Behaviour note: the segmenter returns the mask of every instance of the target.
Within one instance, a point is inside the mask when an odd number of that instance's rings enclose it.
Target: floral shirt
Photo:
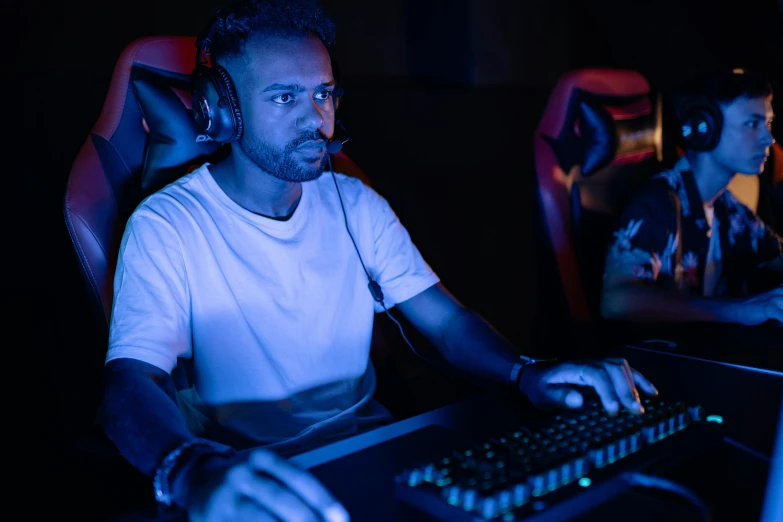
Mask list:
[[[726,189],[713,204],[712,227],[707,219],[694,177],[687,159],[683,156],[672,169],[658,174],[635,195],[623,212],[606,257],[605,274],[624,274],[638,277],[657,287],[675,289],[686,295],[712,295],[720,297],[738,297],[763,291],[770,284],[758,267],[783,255],[783,240],[748,208],[741,203]],[[711,288],[705,289],[705,272],[711,272],[715,282]],[[720,271],[714,273],[715,260]]]

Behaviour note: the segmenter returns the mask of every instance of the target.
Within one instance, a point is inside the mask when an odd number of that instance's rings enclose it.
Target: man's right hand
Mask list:
[[[349,516],[344,507],[309,473],[299,468],[272,452],[264,449],[255,449],[233,460],[217,465],[208,465],[195,468],[189,478],[188,511],[189,520],[193,522],[293,521],[334,522],[349,522]]]
[[[771,320],[776,321],[783,322],[783,285],[772,290],[748,298],[740,302],[737,310],[736,321],[741,324],[751,326],[759,325]]]

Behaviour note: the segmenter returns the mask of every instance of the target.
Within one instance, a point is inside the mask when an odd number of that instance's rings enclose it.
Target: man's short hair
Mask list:
[[[750,98],[767,97],[773,94],[772,86],[765,76],[757,72],[740,68],[733,68],[714,71],[693,76],[684,82],[676,94],[676,104],[679,109],[697,100],[705,99],[721,106],[727,105],[739,98]]]
[[[232,59],[238,57],[244,52],[247,41],[253,36],[266,35],[288,38],[306,35],[313,35],[320,39],[327,47],[333,45],[335,38],[335,25],[319,0],[234,0],[216,9],[208,27],[211,41],[210,45],[212,59],[218,62]]]

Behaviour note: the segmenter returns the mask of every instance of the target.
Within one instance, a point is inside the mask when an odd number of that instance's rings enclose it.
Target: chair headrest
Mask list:
[[[215,144],[199,141],[189,124],[189,97],[186,93],[195,59],[195,37],[150,37],[134,41],[124,49],[115,66],[106,98],[99,117],[75,158],[69,174],[64,201],[65,218],[85,275],[106,318],[110,316],[112,297],[112,278],[125,221],[143,198],[154,190],[186,172],[188,162],[199,163],[202,157],[215,150]],[[176,165],[184,165],[178,172]]]
[[[93,129],[93,134],[112,144],[120,157],[145,194],[151,193],[185,173],[190,166],[200,164],[220,146],[198,135],[192,122],[190,92],[190,78],[195,62],[196,49],[194,37],[164,37],[141,38],[127,46],[115,66],[111,84],[100,116]]]
[[[652,99],[649,84],[641,74],[630,70],[577,70],[562,78],[552,96],[539,128],[539,132],[552,149],[560,168],[567,173],[577,164],[583,178],[589,177],[601,169],[614,164],[637,163],[654,157],[660,160],[662,153],[662,135],[660,105]]]
[[[631,185],[652,174],[663,158],[661,103],[642,74],[634,71],[610,69],[583,69],[569,72],[561,77],[552,92],[537,129],[534,146],[535,166],[541,210],[571,317],[588,321],[594,310],[597,281],[593,274],[599,273],[602,260],[602,242]]]
[[[191,112],[191,98],[189,77],[152,69],[144,66],[134,66],[132,77],[132,86],[139,104],[143,118],[141,124],[149,136],[140,179],[142,190],[146,193],[154,192],[181,176],[193,168],[209,160],[214,161],[214,155],[222,147],[197,131]]]

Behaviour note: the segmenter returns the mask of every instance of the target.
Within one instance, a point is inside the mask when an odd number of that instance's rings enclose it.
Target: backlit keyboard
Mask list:
[[[454,451],[445,452],[396,476],[398,498],[422,508],[444,520],[456,520],[457,513],[470,514],[472,519],[523,520],[528,513],[542,508],[549,497],[562,489],[579,490],[590,486],[592,475],[608,476],[600,470],[612,471],[631,456],[648,451],[650,447],[686,429],[695,422],[705,420],[701,407],[689,407],[681,402],[668,402],[656,398],[643,400],[645,414],[634,414],[625,410],[614,417],[606,413],[598,402],[589,402],[582,409],[563,412],[519,426]]]

